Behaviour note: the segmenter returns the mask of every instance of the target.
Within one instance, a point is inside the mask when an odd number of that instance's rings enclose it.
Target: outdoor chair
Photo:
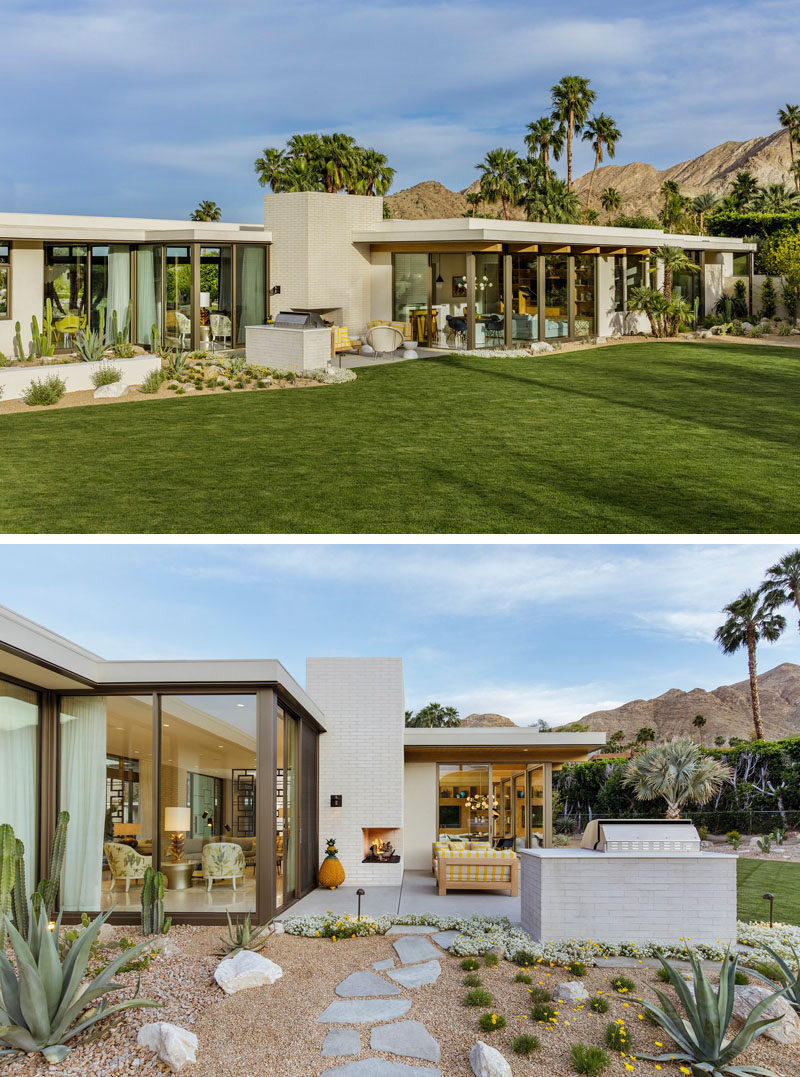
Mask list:
[[[112,876],[109,892],[113,891],[117,880],[125,879],[125,892],[129,892],[131,880],[143,880],[146,868],[152,865],[152,857],[143,855],[128,845],[116,842],[105,842],[103,846],[104,853]]]
[[[205,845],[202,850],[202,874],[207,883],[207,891],[211,891],[212,885],[215,880],[231,880],[235,892],[237,878],[244,880],[245,870],[245,856],[241,846],[232,842],[217,842]]]
[[[216,313],[212,313],[209,317],[212,343],[215,347],[220,341],[224,349],[227,340],[229,347],[232,340],[232,326],[231,319],[227,315]]]
[[[465,319],[459,318],[451,315],[447,315],[445,320],[453,336],[455,346],[457,347],[460,339],[462,348],[466,346],[467,323]]]
[[[191,335],[191,322],[189,318],[180,311],[175,311],[175,316],[177,331],[179,335],[179,347],[184,350],[187,346],[187,342]]]
[[[53,323],[53,328],[56,334],[63,337],[63,342],[65,346],[69,346],[70,338],[73,334],[77,336],[78,332],[86,328],[86,316],[66,315]]]
[[[367,331],[366,336],[367,343],[372,347],[377,355],[395,351],[403,344],[404,336],[403,331],[392,325],[374,326]]]
[[[446,849],[439,851],[436,857],[436,878],[439,896],[446,895],[448,889],[507,890],[512,897],[518,896],[520,861],[513,849],[501,850],[480,847],[467,849]]]

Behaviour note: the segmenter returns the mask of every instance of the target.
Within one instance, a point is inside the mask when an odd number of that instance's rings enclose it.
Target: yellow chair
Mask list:
[[[64,338],[65,347],[69,344],[69,337],[74,333],[77,337],[77,333],[86,328],[86,316],[67,315],[53,323],[53,328],[56,333]]]

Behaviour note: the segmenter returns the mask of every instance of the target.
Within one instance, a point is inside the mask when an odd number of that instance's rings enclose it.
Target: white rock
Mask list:
[[[530,345],[530,353],[535,354],[548,353],[553,352],[553,345],[545,341],[539,341]]]
[[[274,921],[272,924],[270,929],[273,934],[283,934],[285,930],[282,921]]]
[[[512,1071],[510,1065],[498,1050],[479,1040],[470,1051],[469,1059],[475,1077],[512,1077]]]
[[[741,326],[744,331],[751,331],[754,327],[754,325],[748,321],[742,321]]]
[[[603,344],[607,343],[607,337],[603,336],[598,336],[596,339],[596,343],[599,344]]]
[[[137,1043],[154,1051],[162,1061],[166,1063],[173,1072],[179,1071],[184,1065],[196,1062],[196,1052],[199,1045],[198,1037],[193,1033],[173,1024],[165,1022],[154,1022],[141,1027],[138,1032]]]
[[[554,991],[554,998],[558,1001],[566,1002],[570,1004],[577,1005],[584,1001],[589,997],[589,993],[582,981],[577,980],[563,983],[557,986]]]
[[[798,328],[793,328],[791,331],[791,335],[800,335],[800,329]]]
[[[233,957],[222,960],[214,973],[215,982],[229,995],[244,989],[265,986],[273,983],[284,974],[277,964],[261,955],[244,949]]]
[[[766,1018],[782,1016],[782,1020],[768,1027],[763,1035],[779,1043],[786,1044],[800,1044],[800,1016],[782,996],[773,1001],[767,1010],[762,1013],[761,1017]],[[733,1009],[733,1015],[744,1021],[754,1007],[774,992],[767,987],[750,984],[743,986],[736,986],[734,990],[735,994]]]
[[[103,385],[96,389],[93,394],[93,398],[115,398],[124,395],[128,392],[129,386],[120,381],[114,383]]]
[[[371,356],[375,354],[374,347],[373,349],[370,345],[364,344],[359,351],[362,356]]]

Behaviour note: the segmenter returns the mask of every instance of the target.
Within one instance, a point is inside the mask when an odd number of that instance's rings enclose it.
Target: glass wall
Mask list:
[[[545,334],[547,338],[556,338],[567,337],[569,330],[568,307],[568,279],[569,259],[567,255],[546,255],[545,260]]]
[[[156,334],[160,339],[162,332],[162,249],[159,245],[143,245],[138,248],[136,263],[137,304],[135,340],[138,344],[151,346],[154,326]]]
[[[647,260],[645,256],[637,255],[615,255],[614,260],[614,312],[627,312],[629,295],[632,288],[647,285]]]
[[[152,696],[79,696],[61,698],[59,710],[60,808],[70,812],[65,865],[62,881],[62,906],[67,911],[94,911],[114,905],[122,908],[140,905],[144,868],[152,863],[152,803],[153,781],[152,752]]]
[[[0,244],[0,319],[7,318],[10,316],[10,293],[9,295],[11,273],[10,262],[10,249],[8,244]]]
[[[32,890],[35,881],[37,854],[38,745],[39,705],[38,694],[0,679],[0,823],[7,823],[13,827],[16,838],[22,841],[25,849],[25,861],[28,892]]]
[[[297,838],[298,830],[297,780],[298,722],[279,706],[277,716],[276,747],[276,907],[280,907],[298,895],[297,869]]]
[[[161,700],[160,820],[162,860],[160,866],[166,877],[165,909],[169,912],[185,913],[224,910],[241,913],[255,911],[257,857],[256,811],[256,695],[163,696]]]
[[[574,259],[575,271],[575,292],[574,335],[579,338],[595,335],[595,276],[596,258],[592,255],[576,255]]]
[[[190,250],[187,246],[175,247],[169,246],[166,250],[165,278],[166,288],[164,339],[168,346],[187,349],[192,348],[191,319],[191,293],[192,275]]]
[[[476,267],[475,292],[476,347],[499,348],[504,347],[503,278],[502,254],[498,253],[477,253],[475,257]]]
[[[541,765],[527,771],[528,787],[528,800],[529,808],[528,831],[525,842],[530,846],[542,846],[544,839],[544,769]]]
[[[537,276],[538,256],[534,254],[513,254],[512,259],[512,343],[523,343],[538,340],[538,293]]]
[[[685,300],[691,307],[694,303],[695,299],[699,299],[702,305],[701,290],[702,273],[695,271],[676,272],[673,277],[673,297]],[[701,263],[701,251],[686,251],[687,258],[699,267]]]
[[[266,249],[262,246],[240,246],[236,247],[236,345],[244,345],[246,340],[246,325],[263,325],[266,321]]]
[[[87,319],[88,247],[81,245],[44,245],[44,301],[50,300],[52,304],[53,320],[59,330],[59,320],[68,318],[70,326],[74,324],[76,328],[86,328]]]
[[[424,253],[392,254],[393,275],[392,320],[411,323],[412,337],[416,332],[414,313],[419,312],[427,316],[428,288],[428,255]],[[441,275],[441,271],[437,269],[434,275]]]
[[[122,244],[91,246],[91,289],[90,328],[98,330],[102,316],[104,324],[104,337],[107,342],[113,341],[114,316],[116,315],[117,331],[122,332],[125,327],[131,295],[130,246]]]
[[[489,793],[489,766],[484,764],[440,764],[438,768],[438,834],[478,840],[489,840],[492,813],[494,809]]]
[[[232,266],[230,246],[210,247],[202,246],[200,252],[200,347],[227,348],[232,347]]]

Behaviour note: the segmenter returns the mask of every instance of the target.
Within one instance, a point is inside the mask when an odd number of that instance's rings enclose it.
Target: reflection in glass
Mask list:
[[[232,267],[230,246],[212,247],[200,247],[200,347],[227,348],[232,346]]]
[[[188,247],[166,247],[166,304],[164,338],[168,346],[186,349],[192,347],[191,332],[191,259]]]
[[[393,302],[392,319],[403,323],[414,323],[412,312],[419,311],[427,318],[428,286],[428,255],[424,253],[397,253],[392,255],[393,273]],[[416,337],[414,324],[410,331],[415,339],[424,339],[424,336]]]
[[[0,318],[8,317],[9,313],[9,302],[10,258],[9,246],[6,244],[0,244]]]
[[[574,259],[575,269],[575,308],[574,331],[576,338],[585,337],[593,335],[595,330],[595,274],[596,258],[592,255],[576,255]]]
[[[164,696],[161,701],[161,869],[167,877],[165,909],[170,912],[193,912],[229,910],[238,912],[255,911],[256,841],[256,695]]]
[[[512,259],[512,343],[521,343],[538,339],[537,254],[513,254]]]
[[[567,337],[569,328],[568,321],[568,255],[547,255],[545,259],[545,301],[546,311],[545,332],[547,338]]]
[[[476,267],[475,294],[476,347],[502,347],[504,343],[504,322],[502,298],[503,283],[502,278],[502,255],[498,253],[479,253],[475,255]]]
[[[86,286],[88,270],[88,248],[84,246],[67,245],[59,246],[45,245],[44,281],[44,301],[51,300],[53,319],[56,324],[61,318],[69,318],[74,320],[76,328],[86,328]]]
[[[137,307],[135,339],[137,343],[149,346],[152,341],[154,326],[157,337],[161,338],[162,328],[162,269],[161,265],[162,247],[155,245],[141,245],[137,252]]]
[[[17,839],[23,842],[25,850],[26,880],[29,893],[35,881],[35,867],[37,856],[37,825],[38,755],[37,740],[39,716],[38,697],[36,693],[0,679],[0,822],[10,824]]]
[[[530,813],[529,818],[529,833],[527,839],[532,847],[540,846],[543,842],[544,828],[544,769],[541,765],[528,771]]]
[[[239,245],[236,249],[236,303],[237,345],[245,345],[247,325],[263,325],[266,320],[266,249],[262,246],[249,246]]]
[[[458,836],[468,839],[489,840],[493,807],[489,795],[489,766],[484,764],[440,764],[438,770],[438,835]]]

